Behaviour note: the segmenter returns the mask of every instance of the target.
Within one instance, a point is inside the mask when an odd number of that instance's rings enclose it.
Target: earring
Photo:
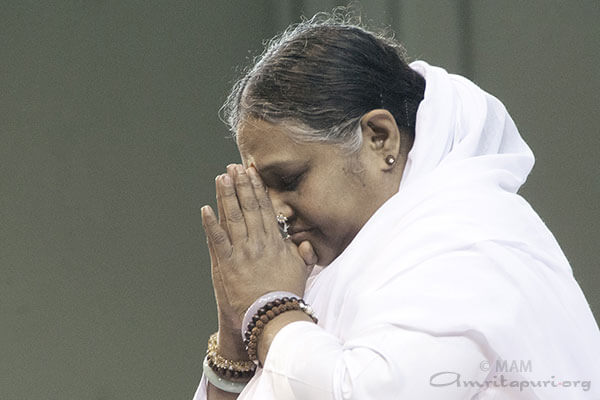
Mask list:
[[[279,225],[280,232],[282,236],[283,239],[286,240],[290,238],[290,236],[288,232],[289,226],[288,222],[287,224],[288,218],[283,215],[282,213],[278,213],[277,217],[276,215],[277,222]]]
[[[385,159],[385,162],[390,166],[394,164],[396,160],[395,161],[395,157],[391,155],[387,155]]]

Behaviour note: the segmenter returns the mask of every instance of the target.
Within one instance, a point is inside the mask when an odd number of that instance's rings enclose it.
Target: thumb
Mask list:
[[[317,261],[317,256],[310,242],[308,241],[303,241],[298,247],[299,254],[303,259],[306,265],[312,267]]]

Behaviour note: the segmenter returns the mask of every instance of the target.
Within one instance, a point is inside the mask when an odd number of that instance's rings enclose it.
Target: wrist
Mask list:
[[[248,355],[245,348],[245,345],[240,336],[238,329],[224,329],[220,328],[218,334],[218,341],[219,353],[226,358],[235,361],[248,359]]]
[[[249,359],[253,361],[259,361],[259,366],[263,363],[267,352],[271,342],[278,331],[290,322],[306,320],[316,323],[319,321],[314,315],[313,309],[302,300],[295,297],[277,297],[281,294],[285,294],[288,292],[271,292],[261,297],[250,306],[244,317],[243,325],[246,326],[242,334],[248,353]]]
[[[281,314],[277,316],[267,324],[266,324],[263,332],[258,341],[258,358],[263,366],[264,364],[271,344],[278,332],[288,324],[299,321],[304,321],[314,323],[314,320],[306,313],[300,310],[293,310]]]
[[[239,392],[248,381],[254,375],[256,368],[256,364],[248,359],[235,359],[235,353],[229,353],[227,359],[219,347],[218,340],[218,332],[209,337],[207,351],[203,366],[204,373],[210,383],[225,391],[232,392]],[[231,349],[231,345],[226,348]]]

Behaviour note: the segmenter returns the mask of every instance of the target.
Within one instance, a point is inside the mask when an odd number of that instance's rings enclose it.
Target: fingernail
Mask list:
[[[245,172],[245,171],[242,165],[236,165],[236,172],[239,174],[244,174]]]
[[[251,167],[247,169],[247,172],[250,177],[250,178],[253,183],[257,183],[258,181],[257,173],[255,169],[252,167]]]
[[[224,174],[223,179],[223,184],[227,186],[231,186],[231,179],[229,175],[228,174]]]

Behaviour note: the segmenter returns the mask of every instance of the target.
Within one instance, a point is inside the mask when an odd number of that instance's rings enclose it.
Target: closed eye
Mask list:
[[[299,186],[310,169],[310,164],[305,161],[298,161],[292,162],[287,161],[283,162],[275,162],[260,168],[259,173],[266,186],[272,189],[283,191],[294,191]]]
[[[285,191],[291,191],[295,190],[300,182],[301,178],[303,174],[297,174],[299,175],[285,176],[281,177],[280,180],[280,188]]]

